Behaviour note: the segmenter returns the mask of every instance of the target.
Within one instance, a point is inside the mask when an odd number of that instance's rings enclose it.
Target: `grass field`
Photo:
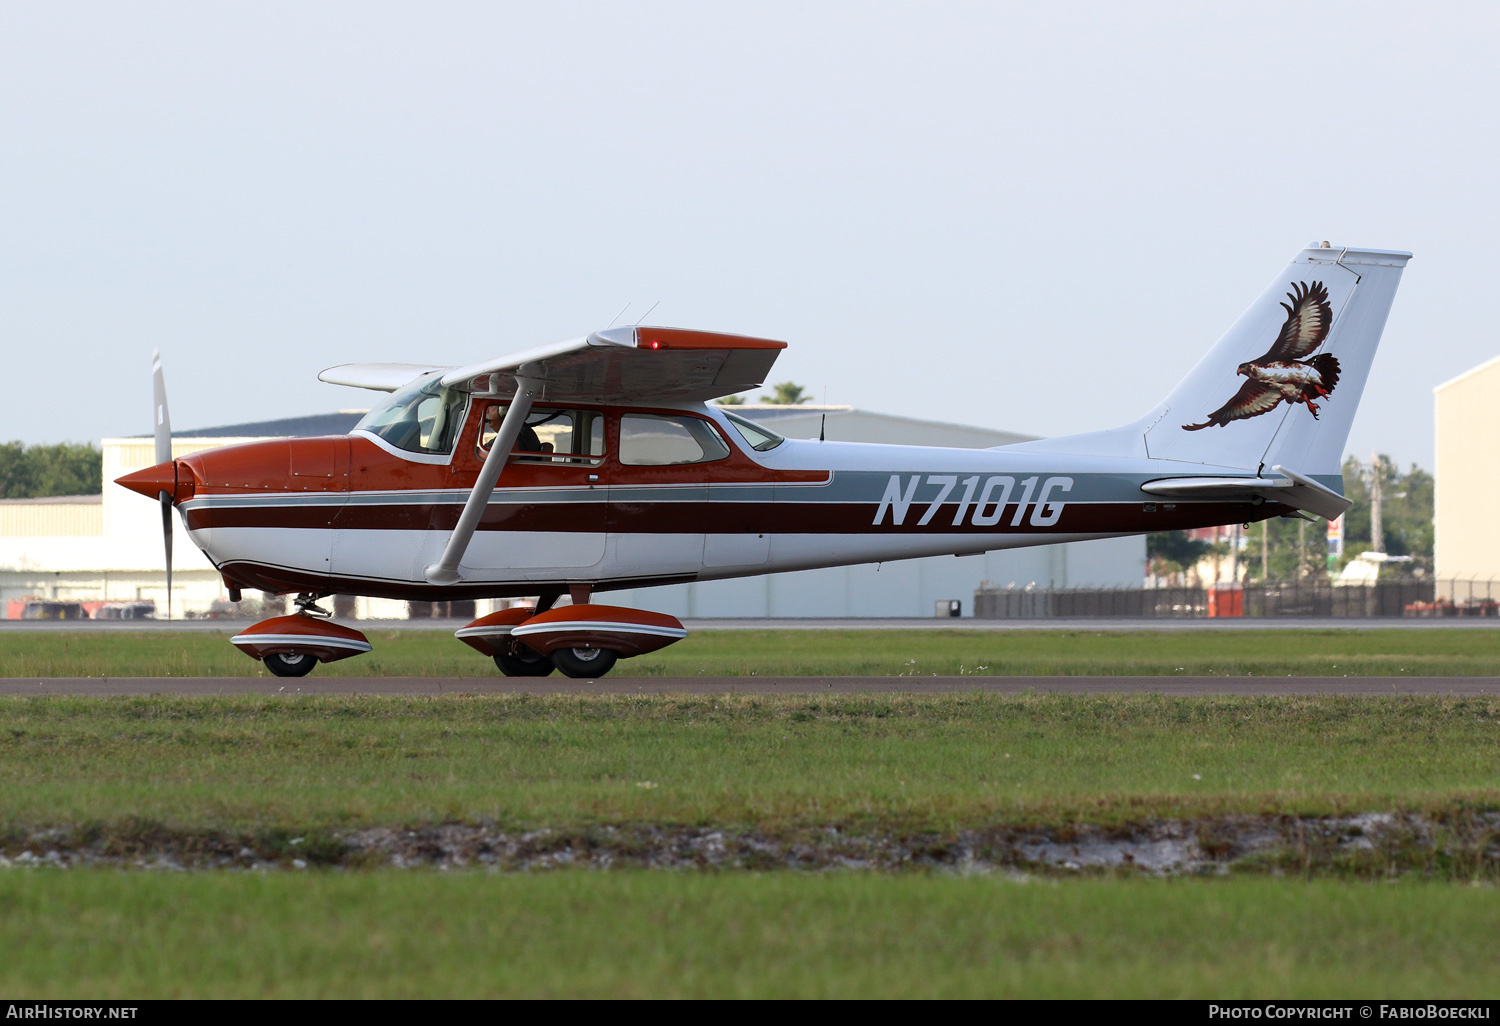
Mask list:
[[[640,872],[497,875],[414,873],[159,874],[37,871],[0,873],[0,992],[30,998],[57,997],[1080,997],[1275,998],[1494,997],[1500,982],[1492,941],[1500,930],[1500,890],[1451,885],[1232,880],[1019,882],[1005,877],[754,874],[711,876]]]
[[[662,651],[619,663],[614,676],[819,675],[1332,675],[1500,676],[1500,630],[1328,630],[1113,632],[1083,630],[992,632],[965,630],[701,631]],[[188,632],[81,631],[9,632],[0,632],[0,677],[268,676],[262,667],[227,643],[227,634]],[[384,631],[371,627],[368,631],[374,652],[316,668],[318,676],[498,676],[494,664],[443,631]]]
[[[947,830],[991,823],[1104,823],[1239,812],[1314,814],[1500,806],[1500,698],[1169,698],[1157,696],[1000,696],[975,693],[925,696],[593,696],[13,698],[0,702],[0,808],[11,827],[143,820],[186,828],[306,828],[480,820],[521,827],[643,822],[784,829],[812,823]]]
[[[276,871],[179,873],[13,867],[0,873],[0,991],[32,997],[810,996],[1371,997],[1489,996],[1500,984],[1489,942],[1500,928],[1500,889],[1453,881],[1497,879],[1487,810],[1500,809],[1500,698],[1223,697],[970,695],[572,696],[0,698],[0,849],[14,858],[53,826],[106,850],[148,853],[160,838],[250,838]],[[959,875],[949,872],[806,872],[318,870],[321,861],[351,865],[337,837],[361,827],[477,823],[596,836],[607,829],[718,828],[796,839],[836,826],[851,835],[942,839],[1000,824],[1035,827],[1061,838],[1089,823],[1109,830],[1174,818],[1209,825],[1236,817],[1346,815],[1372,811],[1424,812],[1437,824],[1482,823],[1470,856],[1455,848],[1306,866],[1285,859],[1243,864],[1226,879]],[[1245,632],[708,632],[616,671],[629,674],[1283,674],[1500,675],[1500,635],[1485,630]],[[247,675],[261,670],[216,634],[0,633],[0,672],[8,676]],[[493,676],[493,666],[442,632],[374,632],[375,654],[319,668],[318,673]],[[1311,879],[1268,877],[1275,865]]]

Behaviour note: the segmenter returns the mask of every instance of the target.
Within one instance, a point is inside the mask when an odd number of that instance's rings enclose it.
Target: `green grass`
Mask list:
[[[1230,631],[1203,630],[1116,632],[1078,630],[991,632],[964,630],[700,631],[666,650],[619,663],[615,676],[801,675],[1289,675],[1500,676],[1500,629],[1402,630],[1331,629]],[[260,664],[237,651],[222,633],[89,631],[0,633],[0,675],[10,677],[169,676],[268,676]],[[318,676],[498,676],[493,663],[443,631],[385,631],[370,627],[374,652],[316,668]]]
[[[1500,806],[1500,699],[1419,697],[1171,698],[1156,696],[1004,696],[975,693],[927,696],[583,696],[10,698],[0,703],[0,821],[16,826],[145,820],[187,829],[312,828],[459,820],[523,826],[645,822],[780,829],[818,823],[947,830],[975,825],[1137,821],[1160,816],[1277,813],[1314,814]]]
[[[1500,890],[1449,885],[1270,881],[1016,881],[1006,878],[801,874],[698,876],[662,873],[437,874],[424,872],[175,875],[102,871],[14,871],[0,877],[0,991],[29,998],[318,997],[967,997],[1381,998],[1492,997],[1500,985],[1500,967],[1491,950],[1500,925]]]

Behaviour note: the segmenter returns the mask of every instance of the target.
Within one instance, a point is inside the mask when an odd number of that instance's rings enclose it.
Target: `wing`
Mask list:
[[[1259,381],[1247,380],[1229,402],[1209,415],[1204,423],[1183,425],[1184,430],[1195,431],[1214,425],[1223,426],[1233,420],[1246,419],[1266,413],[1275,407],[1283,398],[1280,391]]]
[[[1314,281],[1310,286],[1304,282],[1292,283],[1292,291],[1286,294],[1291,303],[1280,304],[1288,313],[1279,335],[1268,352],[1253,362],[1284,361],[1300,359],[1314,352],[1325,340],[1331,327],[1332,313],[1326,286],[1321,282]]]
[[[389,392],[396,391],[423,374],[436,370],[445,370],[449,368],[430,365],[391,363],[374,363],[370,364],[347,364],[328,368],[318,373],[319,380],[329,383]]]
[[[467,391],[513,393],[515,376],[520,373],[544,381],[544,399],[634,403],[703,401],[761,386],[786,343],[744,336],[668,328],[629,326],[596,332],[584,338],[557,343],[448,371],[442,378],[445,385]]]

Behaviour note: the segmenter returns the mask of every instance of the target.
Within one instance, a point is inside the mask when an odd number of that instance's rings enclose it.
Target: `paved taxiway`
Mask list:
[[[1179,696],[1228,695],[1429,695],[1500,696],[1500,677],[1216,677],[1194,676],[1150,677],[1006,677],[984,676],[912,677],[707,677],[649,678],[609,677],[595,682],[557,676],[538,679],[491,677],[312,677],[290,679],[225,677],[0,678],[0,696],[80,695],[282,695],[593,694],[716,694],[990,693],[1115,694],[1150,693]]]
[[[1058,618],[1019,620],[984,620],[973,618],[912,618],[828,618],[682,619],[689,632],[719,630],[891,630],[902,629],[1001,632],[1049,630],[1100,631],[1262,630],[1273,629],[1344,630],[1399,629],[1500,629],[1500,618],[1447,617],[1443,618],[1240,618],[1192,619]],[[252,620],[147,620],[128,621],[86,620],[0,620],[0,631],[193,631],[235,634],[252,625]],[[411,630],[454,631],[469,624],[468,619],[405,619],[397,620],[343,620],[368,633]]]

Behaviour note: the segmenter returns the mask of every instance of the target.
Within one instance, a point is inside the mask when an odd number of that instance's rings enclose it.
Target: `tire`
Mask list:
[[[317,659],[311,655],[303,653],[274,653],[266,656],[263,661],[266,668],[274,675],[281,677],[301,677],[309,674],[317,663]]]
[[[552,662],[569,678],[598,678],[608,673],[620,656],[614,650],[595,648],[563,648],[552,652]]]
[[[493,657],[495,663],[503,674],[510,677],[546,677],[554,672],[555,667],[551,658],[536,652],[526,646],[517,644],[512,654],[498,654]]]

